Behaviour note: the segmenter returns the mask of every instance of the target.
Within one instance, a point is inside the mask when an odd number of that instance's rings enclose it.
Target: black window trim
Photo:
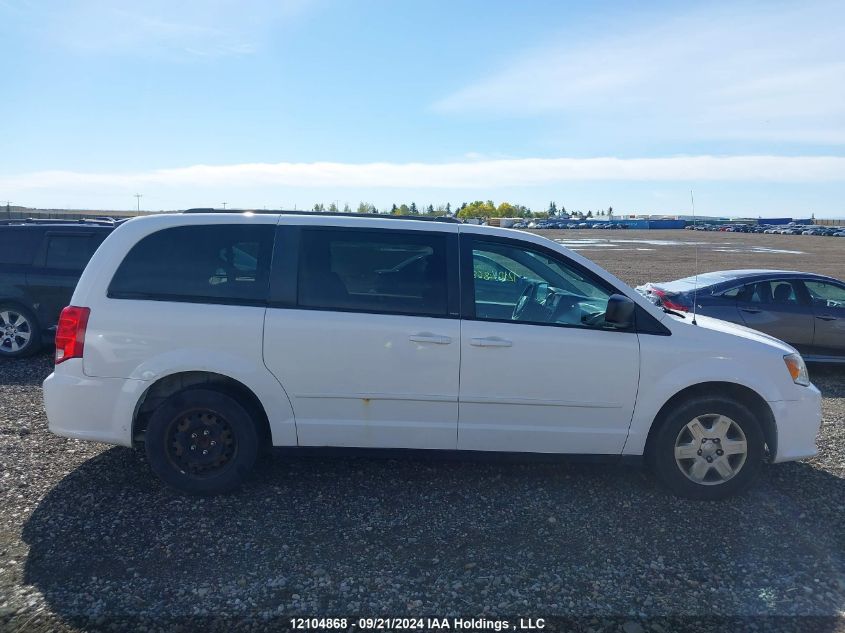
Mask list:
[[[269,291],[267,304],[268,308],[287,308],[291,309],[297,307],[297,289],[299,252],[302,225],[276,225],[274,235],[274,243],[273,256],[271,262]]]
[[[541,327],[547,327],[593,331],[644,334],[670,336],[672,332],[636,303],[634,326],[624,329],[553,323],[541,323],[518,321],[507,319],[487,319],[477,318],[475,314],[475,290],[473,268],[473,252],[476,242],[491,242],[528,250],[532,250],[553,260],[562,260],[570,267],[613,294],[628,295],[577,262],[556,251],[545,246],[524,240],[495,235],[487,235],[470,232],[460,233],[461,320]]]
[[[800,305],[812,309],[813,304],[811,295],[809,291],[806,287],[804,279],[796,277],[790,280],[794,282],[794,288]]]
[[[460,306],[458,240],[458,234],[450,231],[439,231],[357,226],[353,227],[331,224],[319,225],[287,224],[276,225],[276,247],[271,267],[271,280],[268,307],[280,309],[291,309],[346,313],[374,314],[388,316],[407,316],[412,317],[456,320],[460,318]],[[298,303],[298,287],[300,260],[300,248],[303,233],[309,231],[342,231],[346,233],[355,233],[421,236],[437,235],[444,236],[446,245],[446,266],[447,314],[427,314],[415,312],[404,312],[369,309],[307,306]]]
[[[120,300],[155,301],[177,303],[187,303],[211,305],[228,305],[250,307],[267,307],[267,301],[259,299],[242,299],[215,297],[209,297],[198,295],[186,295],[161,293],[127,292],[113,291],[109,290],[106,298]]]

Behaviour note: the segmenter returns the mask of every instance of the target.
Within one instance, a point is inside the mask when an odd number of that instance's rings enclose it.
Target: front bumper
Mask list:
[[[84,376],[81,359],[71,359],[58,366],[43,383],[43,396],[50,432],[60,436],[126,446],[132,446],[132,423],[135,407],[149,383],[145,381],[117,378],[101,378]]]
[[[777,451],[773,463],[798,460],[815,456],[818,451],[816,441],[821,425],[821,392],[813,385],[800,388],[800,398],[795,400],[772,401],[768,403],[773,413],[777,428]]]

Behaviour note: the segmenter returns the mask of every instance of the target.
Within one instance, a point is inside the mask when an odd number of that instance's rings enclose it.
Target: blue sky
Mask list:
[[[389,204],[414,201],[420,206],[486,199],[525,204],[540,211],[553,199],[572,211],[613,207],[616,212],[688,213],[691,188],[700,214],[845,217],[845,39],[841,35],[845,6],[840,2],[651,2],[290,0],[242,2],[204,1],[67,2],[0,0],[0,200],[28,206],[121,209],[134,207],[136,191],[148,210],[206,206],[309,208],[316,202]]]

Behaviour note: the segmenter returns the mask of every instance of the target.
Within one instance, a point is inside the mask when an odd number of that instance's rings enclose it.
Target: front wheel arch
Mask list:
[[[769,460],[773,460],[777,452],[777,428],[771,408],[762,396],[752,389],[735,383],[714,381],[697,384],[687,387],[673,395],[661,408],[650,427],[645,446],[644,455],[647,463],[652,463],[654,442],[656,436],[661,426],[666,419],[669,412],[675,409],[682,403],[693,399],[705,397],[725,397],[734,399],[749,409],[754,415],[762,430],[764,437]]]

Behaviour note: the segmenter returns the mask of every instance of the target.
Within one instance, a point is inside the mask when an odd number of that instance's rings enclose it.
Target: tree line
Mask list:
[[[436,205],[431,204],[420,209],[415,202],[398,204],[394,203],[390,207],[380,210],[375,204],[361,201],[354,212],[365,214],[420,215],[443,216],[456,216],[463,219],[476,218],[496,218],[509,217],[532,218],[583,218],[606,217],[612,220],[613,214],[612,206],[605,210],[572,211],[568,212],[562,203],[559,207],[553,200],[545,211],[534,211],[525,206],[504,201],[496,205],[492,200],[465,202],[453,210],[451,203]],[[316,212],[352,213],[353,211],[349,204],[345,204],[341,210],[335,201],[326,206],[322,203],[316,203],[312,210]]]

